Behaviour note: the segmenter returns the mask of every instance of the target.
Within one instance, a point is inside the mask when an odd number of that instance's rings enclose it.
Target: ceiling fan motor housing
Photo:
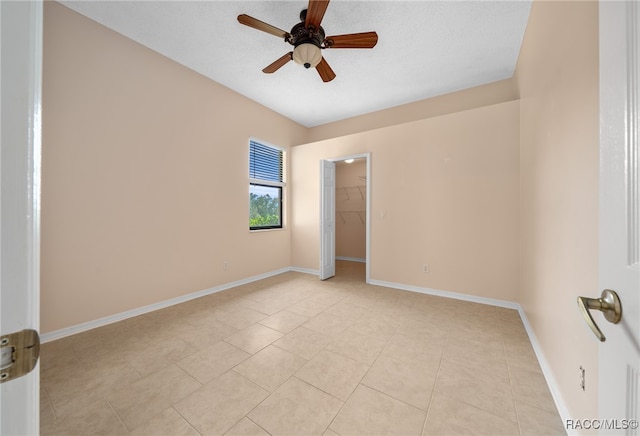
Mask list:
[[[322,48],[322,44],[325,39],[325,32],[321,25],[317,30],[310,28],[306,28],[304,22],[300,22],[294,26],[291,30],[289,40],[288,42],[296,47],[301,44],[306,43],[310,43]]]
[[[288,42],[294,45],[293,60],[308,69],[317,65],[322,58],[320,51],[325,38],[325,34],[324,30],[321,26],[316,30],[311,27],[307,28],[304,22],[300,22],[291,29],[290,36]]]

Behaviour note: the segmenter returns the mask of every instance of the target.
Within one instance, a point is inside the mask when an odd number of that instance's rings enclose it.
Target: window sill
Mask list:
[[[282,231],[287,230],[286,227],[281,227],[283,228],[275,228],[257,229],[250,229],[249,232],[252,233],[258,233],[276,231]]]

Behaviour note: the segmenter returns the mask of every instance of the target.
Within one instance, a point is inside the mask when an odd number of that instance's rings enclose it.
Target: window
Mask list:
[[[282,192],[284,185],[284,151],[278,148],[260,143],[254,140],[250,140],[249,147],[249,177],[250,181],[249,200],[249,226],[251,230],[283,228],[283,197]]]

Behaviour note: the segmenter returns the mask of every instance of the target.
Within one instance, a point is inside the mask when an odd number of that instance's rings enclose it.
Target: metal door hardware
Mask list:
[[[22,376],[30,372],[35,367],[39,357],[40,345],[40,340],[37,330],[26,329],[19,332],[9,334],[1,336],[0,343],[0,384]]]
[[[603,312],[605,319],[614,324],[618,324],[622,317],[622,308],[620,300],[616,292],[612,290],[605,289],[602,293],[600,298],[596,299],[579,296],[577,300],[578,305],[587,323],[593,332],[600,341],[603,342],[607,339],[595,322],[589,310],[598,310]]]

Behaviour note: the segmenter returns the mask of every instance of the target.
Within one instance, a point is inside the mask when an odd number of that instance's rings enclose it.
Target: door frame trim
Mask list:
[[[365,280],[368,285],[371,280],[371,195],[371,152],[364,152],[366,153],[353,154],[330,158],[321,159],[321,161],[339,162],[348,159],[365,159],[366,173],[366,194],[365,198],[366,202],[365,219],[366,238],[365,261],[366,269]],[[320,216],[320,253],[322,253],[323,247],[323,229],[322,216]],[[321,209],[324,203],[324,199],[321,193],[320,204]],[[320,258],[318,262],[322,263],[322,258]],[[334,262],[336,257],[334,252]]]

